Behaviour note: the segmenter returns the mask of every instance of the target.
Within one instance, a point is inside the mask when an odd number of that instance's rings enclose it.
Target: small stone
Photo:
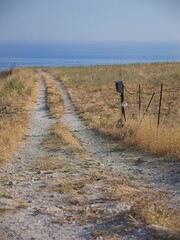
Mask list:
[[[13,182],[11,181],[8,182],[4,184],[4,185],[12,187],[13,186]]]
[[[52,213],[56,213],[60,211],[60,208],[55,206],[50,206],[52,207],[48,207],[46,210],[47,212]]]
[[[32,216],[36,216],[40,214],[42,212],[38,209],[33,208],[35,209],[34,210],[32,214]]]
[[[49,175],[47,174],[52,174],[54,172],[50,171],[46,171],[42,173]]]
[[[41,185],[39,185],[38,188],[42,189],[47,187],[47,185],[43,184]]]
[[[26,227],[30,226],[32,224],[32,220],[30,219],[28,219],[23,222],[23,226]]]
[[[33,182],[41,180],[38,178],[33,178],[32,180]]]
[[[137,159],[135,164],[138,164],[136,165],[144,163],[145,161],[140,158]]]

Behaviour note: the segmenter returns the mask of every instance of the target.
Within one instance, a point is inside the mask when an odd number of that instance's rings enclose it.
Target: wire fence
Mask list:
[[[156,126],[159,128],[162,122],[168,124],[171,126],[175,124],[180,123],[180,87],[166,88],[162,83],[159,87],[143,88],[140,84],[134,89],[128,87],[124,85],[123,93],[123,101],[127,103],[125,104],[121,102],[121,116],[122,120],[127,121],[130,119],[139,119],[141,125],[143,120],[146,115],[150,116],[154,116],[157,122]]]

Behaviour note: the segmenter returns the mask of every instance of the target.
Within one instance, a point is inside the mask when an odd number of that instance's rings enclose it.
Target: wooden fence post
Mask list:
[[[157,136],[158,134],[158,133],[160,122],[161,110],[162,100],[163,86],[163,82],[161,85],[160,93],[159,104],[158,115],[157,128]]]
[[[126,121],[125,107],[123,106],[124,100],[124,84],[122,88],[122,93],[120,94],[121,100],[121,114],[122,122],[123,120]]]
[[[138,94],[139,92],[138,96],[139,94],[139,103],[138,101],[139,105],[139,116],[140,118],[141,108],[141,85],[139,83],[139,89]]]
[[[147,106],[145,110],[141,120],[139,126],[141,125],[144,118],[150,106],[155,94],[155,92],[154,92],[151,97]]]

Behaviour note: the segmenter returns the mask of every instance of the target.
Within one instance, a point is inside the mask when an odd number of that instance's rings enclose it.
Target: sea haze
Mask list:
[[[6,69],[10,67],[10,65],[14,63],[18,66],[68,66],[81,65],[85,66],[89,65],[106,64],[122,64],[133,63],[156,62],[165,62],[180,61],[180,43],[163,43],[157,42],[159,43],[61,43],[57,44],[33,43],[0,43],[0,69]]]

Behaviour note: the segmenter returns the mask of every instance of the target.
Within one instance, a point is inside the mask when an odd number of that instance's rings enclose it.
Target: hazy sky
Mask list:
[[[107,42],[111,41],[121,42],[146,41],[144,42],[159,41],[176,41],[180,42],[180,0],[0,0],[0,41],[41,42],[100,42],[102,41]]]

